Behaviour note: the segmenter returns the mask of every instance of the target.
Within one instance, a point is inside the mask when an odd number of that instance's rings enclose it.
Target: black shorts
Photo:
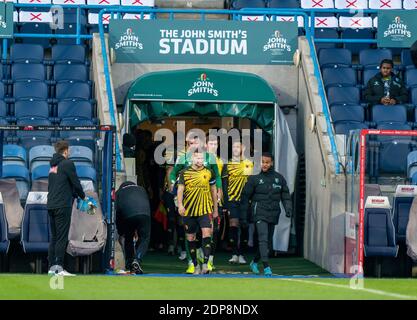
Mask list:
[[[211,215],[207,214],[206,215],[198,216],[187,216],[183,217],[183,221],[185,229],[185,233],[189,234],[193,234],[197,233],[198,230],[204,228],[211,228],[212,226],[212,220]]]
[[[240,207],[240,203],[238,202],[230,202],[229,205],[229,218],[232,219],[237,219],[241,220],[242,219],[242,215]]]

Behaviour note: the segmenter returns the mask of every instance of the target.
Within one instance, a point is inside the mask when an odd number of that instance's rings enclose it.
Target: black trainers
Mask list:
[[[131,268],[130,269],[132,273],[139,274],[143,274],[143,270],[140,264],[137,260],[134,260],[131,265]]]

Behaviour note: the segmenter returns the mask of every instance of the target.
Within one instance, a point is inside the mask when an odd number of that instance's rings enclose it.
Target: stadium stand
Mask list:
[[[391,213],[391,208],[388,197],[381,197],[371,196],[367,198],[365,206],[365,257],[386,256],[396,257],[398,250],[398,246],[396,245],[394,224],[393,225]]]
[[[36,254],[36,267],[35,269],[37,273],[41,273],[42,265],[42,256],[48,252],[50,237],[49,217],[46,205],[46,193],[30,192],[26,202],[22,224],[21,239],[23,250],[26,254]]]
[[[411,206],[415,196],[416,190],[416,186],[402,185],[398,185],[396,189],[395,194],[393,200],[393,220],[394,226],[396,233],[396,239],[397,243],[405,243],[406,239],[406,232]]]
[[[0,256],[2,255],[6,255],[8,252],[10,245],[10,241],[8,238],[8,229],[7,220],[5,215],[3,199],[2,200],[1,192],[0,194]],[[0,264],[0,270],[2,266]]]

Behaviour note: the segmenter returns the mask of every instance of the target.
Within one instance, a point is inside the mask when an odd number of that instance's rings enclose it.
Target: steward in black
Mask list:
[[[149,244],[151,223],[150,214],[151,214],[149,198],[144,188],[129,181],[122,183],[116,193],[116,200],[115,204],[116,212],[116,223],[119,236],[124,236],[124,246],[126,269],[130,270],[131,272],[139,274],[143,273],[141,265],[142,260],[147,251]],[[136,256],[133,241],[136,231],[139,239],[139,243],[136,250]]]
[[[258,239],[258,250],[253,260],[250,264],[250,268],[255,274],[259,274],[258,263],[261,259],[264,269],[264,273],[267,277],[272,275],[272,271],[268,261],[270,251],[273,249],[273,236],[276,224],[278,224],[280,213],[280,203],[282,200],[286,213],[286,217],[290,218],[292,214],[292,202],[287,183],[284,177],[273,169],[273,156],[269,153],[262,153],[262,171],[257,175],[250,176],[243,190],[241,198],[241,210],[246,212],[251,200],[251,219],[254,223],[255,227],[255,235]]]
[[[242,193],[241,202],[242,212],[246,212],[249,205],[249,201],[251,201],[252,214],[250,220],[256,223],[259,220],[274,224],[278,223],[280,212],[280,203],[282,200],[286,213],[287,218],[292,216],[292,202],[286,180],[282,175],[270,168],[269,170],[265,172],[261,171],[258,175],[253,175],[249,177]]]
[[[77,196],[84,200],[85,196],[83,189],[76,173],[75,165],[72,161],[67,159],[61,154],[55,153],[50,162],[51,167],[48,178],[48,197],[47,206],[48,210],[60,208],[72,208],[74,197]]]
[[[85,198],[85,194],[78,178],[74,164],[71,160],[68,160],[69,154],[69,144],[65,141],[58,141],[55,145],[56,152],[50,162],[51,166],[48,177],[48,189],[47,206],[49,217],[51,232],[51,239],[49,245],[48,254],[49,270],[48,274],[71,275],[63,268],[65,252],[67,247],[69,230],[70,229],[73,201],[75,197]]]

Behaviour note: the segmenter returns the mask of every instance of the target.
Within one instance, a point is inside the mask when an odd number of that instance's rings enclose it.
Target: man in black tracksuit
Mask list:
[[[366,88],[364,93],[365,101],[371,105],[371,106],[379,104],[386,105],[390,105],[403,104],[408,102],[408,91],[404,84],[402,80],[392,72],[394,66],[393,61],[388,59],[384,59],[380,64],[380,72],[368,81]]]
[[[67,142],[63,141],[58,141],[55,145],[56,152],[50,162],[51,167],[48,177],[48,194],[47,203],[48,213],[50,217],[51,235],[51,239],[48,253],[48,257],[50,269],[48,273],[51,275],[56,274],[67,276],[71,275],[63,269],[65,253],[68,241],[68,235],[70,227],[72,209],[74,198],[78,196],[79,198],[84,199],[85,195],[76,172],[74,163],[68,159],[69,155],[69,146]]]
[[[115,204],[116,212],[116,225],[120,236],[124,236],[124,248],[126,264],[126,269],[131,271],[132,273],[141,274],[143,273],[141,265],[142,260],[148,248],[150,239],[151,220],[150,217],[150,204],[148,196],[144,188],[135,184],[134,182],[127,181],[122,183],[116,193],[116,200]],[[133,240],[135,235],[136,231],[139,238],[139,244],[136,251],[136,258],[134,253],[135,251]]]
[[[287,217],[291,217],[292,213],[292,203],[289,191],[285,178],[273,169],[273,159],[271,153],[263,153],[262,158],[262,171],[257,175],[250,176],[243,190],[241,200],[241,211],[246,213],[249,206],[249,202],[251,202],[251,219],[255,225],[255,231],[257,232],[259,245],[258,251],[254,259],[250,265],[251,269],[255,274],[259,274],[258,261],[261,260],[264,267],[264,274],[268,276],[272,275],[272,271],[269,265],[268,260],[269,251],[272,250],[272,241],[275,225],[278,224],[280,212],[280,203],[282,200]]]

